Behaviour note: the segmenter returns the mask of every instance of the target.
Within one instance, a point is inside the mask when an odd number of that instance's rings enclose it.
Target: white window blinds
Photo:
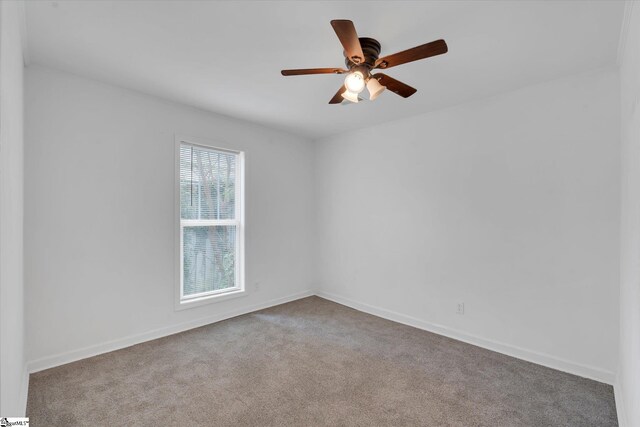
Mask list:
[[[240,168],[240,155],[235,153],[182,143],[180,147],[180,220],[181,250],[181,300],[190,299],[240,289],[239,278],[240,223],[239,214],[241,201],[237,175]]]

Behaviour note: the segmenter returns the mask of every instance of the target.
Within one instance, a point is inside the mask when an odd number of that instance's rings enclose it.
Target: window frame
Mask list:
[[[174,209],[175,251],[175,269],[174,310],[181,310],[227,300],[247,295],[244,276],[245,230],[244,214],[245,208],[245,155],[243,151],[223,148],[217,142],[198,138],[175,135]],[[181,216],[180,177],[180,150],[183,145],[226,153],[236,154],[235,210],[235,219],[209,220],[182,220]],[[236,254],[235,267],[236,287],[200,293],[193,296],[183,297],[183,230],[185,226],[214,226],[217,225],[236,225]]]

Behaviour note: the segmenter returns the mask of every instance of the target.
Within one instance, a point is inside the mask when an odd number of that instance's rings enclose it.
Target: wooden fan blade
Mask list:
[[[349,20],[332,20],[331,24],[345,50],[346,56],[354,63],[359,64],[363,62],[365,58],[361,45],[354,26],[353,22]]]
[[[346,91],[346,88],[344,84],[333,97],[329,102],[329,104],[340,104],[343,100],[344,99],[341,95]]]
[[[384,69],[411,62],[446,53],[448,50],[447,43],[441,39],[384,57],[376,60],[374,68]]]
[[[377,78],[380,84],[384,86],[389,90],[405,98],[407,98],[414,94],[418,90],[414,88],[401,82],[386,75],[381,73],[377,73],[371,77]]]
[[[348,71],[341,68],[313,68],[311,69],[296,69],[282,70],[281,73],[284,76],[304,75],[319,74],[341,74]]]

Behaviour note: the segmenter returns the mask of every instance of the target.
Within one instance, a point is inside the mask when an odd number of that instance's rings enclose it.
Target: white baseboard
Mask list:
[[[627,419],[626,413],[626,409],[622,390],[620,381],[617,379],[614,385],[614,392],[615,400],[618,422],[618,427],[625,427],[629,426]]]
[[[597,381],[612,385],[615,379],[614,373],[606,370],[573,362],[546,354],[499,342],[426,321],[389,310],[362,303],[335,294],[319,291],[315,294],[326,299],[355,309],[373,315],[421,329],[461,341],[513,357]]]
[[[29,373],[33,373],[90,357],[124,348],[145,342],[210,324],[277,305],[289,302],[314,295],[314,291],[308,290],[306,291],[275,299],[270,300],[265,302],[190,321],[115,340],[55,355],[42,358],[28,362],[27,367]],[[26,395],[25,397],[25,408],[26,406]]]
[[[29,373],[28,366],[25,362],[25,364],[22,375],[22,381],[21,383],[19,407],[22,415],[18,414],[16,415],[22,417],[26,416],[26,409],[28,396],[29,382]]]
[[[167,327],[123,338],[31,361],[27,364],[28,372],[33,373],[72,362],[181,332],[259,310],[310,296],[317,295],[321,297],[366,313],[432,332],[520,359],[576,375],[613,385],[616,378],[612,372],[558,358],[550,355],[495,341],[429,322],[389,310],[358,302],[335,294],[318,291],[307,290],[299,293],[230,311]],[[28,375],[25,375],[24,398],[25,408],[28,385]],[[616,393],[616,402],[621,401]]]

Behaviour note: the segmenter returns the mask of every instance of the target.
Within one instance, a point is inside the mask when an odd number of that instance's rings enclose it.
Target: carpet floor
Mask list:
[[[31,375],[27,411],[32,426],[314,426],[318,425],[363,426],[617,426],[613,391],[611,386],[530,363],[431,333],[369,315],[317,297],[310,297],[185,332],[36,373]]]

